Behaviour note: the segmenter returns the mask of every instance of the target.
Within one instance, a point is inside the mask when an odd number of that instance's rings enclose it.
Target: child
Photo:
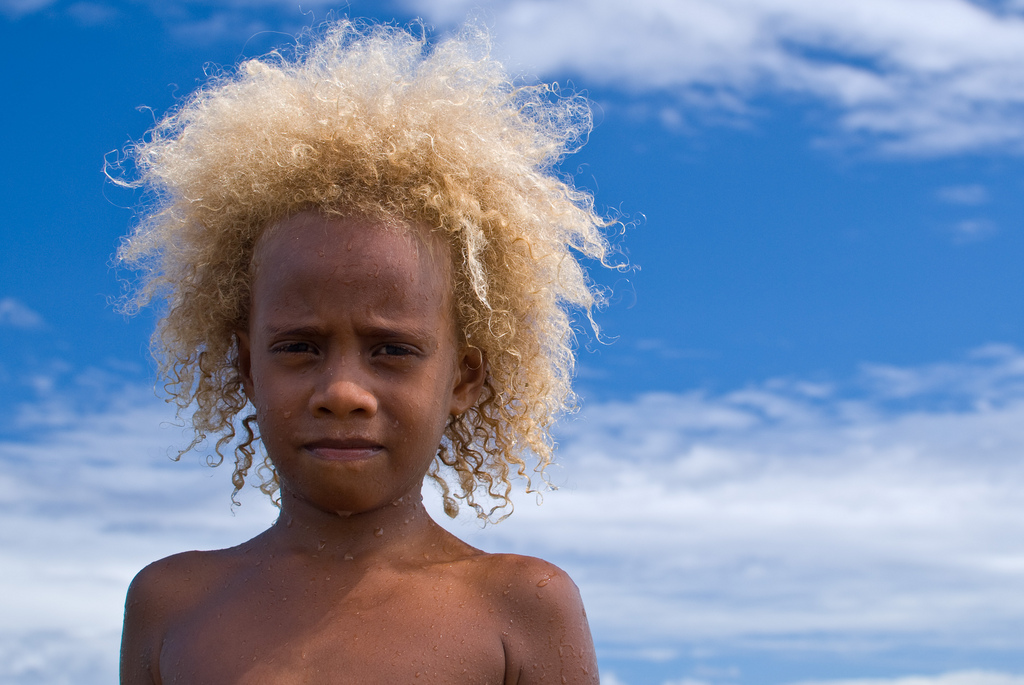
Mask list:
[[[552,165],[590,130],[589,110],[581,98],[557,98],[547,86],[514,86],[487,53],[486,38],[471,31],[432,48],[403,30],[336,22],[291,60],[278,54],[244,63],[237,73],[214,78],[171,113],[132,151],[141,184],[154,190],[159,202],[119,251],[121,259],[146,271],[134,305],[167,299],[153,342],[172,396],[180,408],[193,407],[194,446],[215,435],[217,456],[234,443],[236,494],[249,474],[259,443],[265,450],[261,488],[281,506],[278,521],[260,536],[231,549],[174,555],[141,570],[128,591],[122,646],[121,683],[598,683],[594,650],[578,590],[563,571],[537,558],[483,553],[450,535],[427,516],[420,493],[425,474],[441,488],[446,513],[454,517],[461,499],[485,519],[510,506],[510,476],[527,476],[526,458],[536,458],[539,476],[552,458],[551,421],[571,404],[572,336],[568,306],[588,314],[598,302],[571,249],[602,261],[608,248],[590,198],[553,176]]]

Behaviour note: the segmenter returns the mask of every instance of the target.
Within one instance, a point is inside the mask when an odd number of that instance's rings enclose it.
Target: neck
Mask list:
[[[382,555],[400,557],[415,553],[423,554],[438,541],[441,530],[426,512],[420,491],[416,490],[378,509],[359,513],[324,511],[286,491],[282,491],[281,513],[276,523],[267,533],[273,541],[283,545],[289,553],[326,560],[368,560]]]

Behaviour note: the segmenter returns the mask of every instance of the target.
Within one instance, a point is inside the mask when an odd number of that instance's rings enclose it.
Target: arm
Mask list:
[[[203,557],[201,553],[187,552],[154,562],[138,573],[127,591],[120,657],[120,685],[161,685],[159,660],[169,622],[183,609],[196,601],[195,592],[196,583],[190,581]]]
[[[159,685],[160,681],[157,669],[157,656],[154,652],[155,643],[152,611],[154,602],[155,586],[160,586],[159,575],[151,565],[139,573],[129,587],[126,599],[120,657],[120,685]]]
[[[564,571],[553,565],[537,559],[519,557],[507,579],[510,583],[509,628],[505,636],[506,660],[506,685],[564,684],[569,685],[598,685],[599,679],[595,650],[578,588]]]

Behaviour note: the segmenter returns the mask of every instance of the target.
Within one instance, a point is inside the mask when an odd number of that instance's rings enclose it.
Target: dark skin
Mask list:
[[[532,557],[485,554],[450,535],[428,517],[419,490],[449,417],[466,411],[478,400],[487,371],[479,350],[459,343],[451,314],[451,282],[442,247],[409,227],[390,228],[366,219],[331,219],[305,212],[281,222],[261,242],[257,254],[249,328],[239,332],[240,369],[248,397],[256,408],[261,435],[281,480],[282,515],[270,529],[236,548],[210,552],[189,552],[158,561],[140,572],[129,588],[122,645],[122,685],[163,683],[386,684],[403,683],[598,683],[596,659],[578,589],[562,570]]]

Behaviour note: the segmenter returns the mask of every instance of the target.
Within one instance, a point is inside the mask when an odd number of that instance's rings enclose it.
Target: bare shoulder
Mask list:
[[[485,583],[489,590],[498,590],[514,604],[532,600],[553,604],[553,609],[562,608],[582,608],[582,604],[577,586],[565,571],[551,563],[539,558],[514,554],[481,554],[476,560],[483,572],[480,582]]]
[[[527,685],[534,683],[598,683],[598,676],[595,651],[579,589],[567,573],[556,565],[538,558],[509,554],[487,554],[474,558],[480,574],[477,580],[494,599],[503,621],[502,639],[505,646],[507,663],[506,682]]]
[[[179,553],[150,563],[137,574],[130,586],[131,590],[144,591],[149,591],[157,589],[167,584],[178,584],[186,582],[197,572],[201,573],[213,566],[219,566],[218,560],[225,554],[223,550],[217,551],[191,551]]]
[[[235,565],[234,561],[237,556],[234,549],[210,551],[193,551],[176,554],[149,564],[136,575],[129,587],[126,603],[126,614],[134,610],[150,615],[167,615],[187,609],[190,603],[201,601],[211,588],[231,572]]]
[[[177,554],[149,564],[135,576],[127,592],[121,650],[121,684],[160,683],[158,672],[158,658],[163,638],[169,625],[180,615],[200,604],[215,585],[231,571],[233,555],[231,549],[207,552],[194,551]]]

